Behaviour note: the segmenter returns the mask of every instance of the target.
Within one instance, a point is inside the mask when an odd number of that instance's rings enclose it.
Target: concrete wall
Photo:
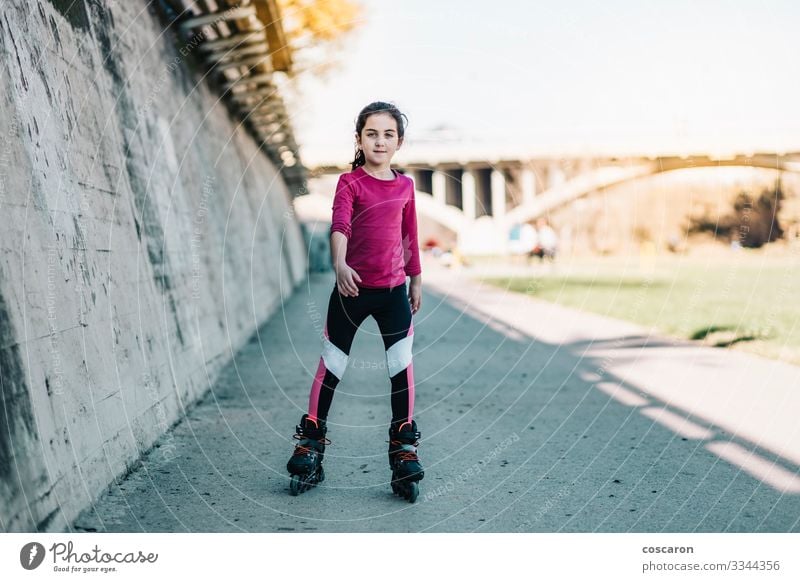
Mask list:
[[[302,234],[291,210],[291,197],[276,168],[231,117],[176,44],[144,0],[109,2],[102,0],[15,0],[5,4],[0,21],[0,208],[0,531],[57,531],[66,529],[74,516],[119,475],[124,473],[212,382],[219,369],[304,277],[306,258]]]

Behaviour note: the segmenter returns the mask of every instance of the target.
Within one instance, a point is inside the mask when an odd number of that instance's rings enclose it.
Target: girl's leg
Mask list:
[[[330,298],[323,336],[323,348],[309,396],[308,415],[312,420],[327,419],[334,392],[346,369],[353,340],[360,325],[367,315],[370,299],[367,295],[361,294],[357,297],[349,297],[339,294],[338,289],[335,285]]]
[[[412,316],[405,284],[392,289],[387,295],[386,301],[372,313],[381,332],[386,352],[387,367],[391,383],[392,425],[399,425],[412,420],[414,405],[414,382],[412,358],[413,328]]]
[[[412,419],[414,406],[414,383],[412,359],[413,326],[410,306],[406,285],[401,285],[391,290],[381,304],[372,314],[378,324],[385,345],[387,365],[391,382],[392,421],[389,427],[389,440],[388,455],[389,465],[392,471],[392,491],[413,502],[418,494],[418,481],[424,477],[423,467],[417,455],[416,446],[421,435],[417,427],[416,421]]]

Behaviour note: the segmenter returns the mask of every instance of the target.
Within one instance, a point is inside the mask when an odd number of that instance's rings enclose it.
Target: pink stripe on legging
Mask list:
[[[309,399],[308,416],[313,420],[317,421],[318,404],[322,385],[326,370],[323,358],[320,356],[319,364],[313,381]]]
[[[318,404],[322,385],[326,370],[323,359],[321,356],[320,358],[318,366],[312,385],[309,397],[308,416],[315,421],[317,420]],[[324,337],[329,339],[326,321],[323,332]]]
[[[415,393],[414,389],[413,360],[413,358],[406,370],[408,383],[408,422],[411,422],[413,416],[414,400]],[[408,336],[413,336],[413,320],[410,324]]]

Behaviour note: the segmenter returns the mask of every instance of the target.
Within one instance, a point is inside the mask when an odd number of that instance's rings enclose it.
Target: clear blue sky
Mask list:
[[[306,161],[346,158],[352,153],[353,121],[359,109],[374,99],[394,101],[410,117],[409,140],[431,138],[433,128],[446,125],[465,138],[486,144],[519,145],[557,153],[577,150],[633,152],[646,151],[800,150],[800,3],[787,1],[751,2],[697,0],[576,2],[456,1],[409,0],[400,2],[362,0],[364,23],[346,44],[343,72],[324,84],[307,75],[296,82],[306,99],[293,107],[294,123]]]

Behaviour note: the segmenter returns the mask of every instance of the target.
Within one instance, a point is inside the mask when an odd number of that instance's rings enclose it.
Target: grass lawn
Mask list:
[[[726,255],[702,257],[693,256],[654,258],[643,267],[638,258],[603,258],[579,261],[562,261],[551,270],[534,265],[529,276],[499,277],[481,277],[484,281],[515,291],[575,308],[655,327],[667,335],[699,341],[709,345],[739,349],[800,365],[800,256],[769,257],[755,252],[743,251]]]

